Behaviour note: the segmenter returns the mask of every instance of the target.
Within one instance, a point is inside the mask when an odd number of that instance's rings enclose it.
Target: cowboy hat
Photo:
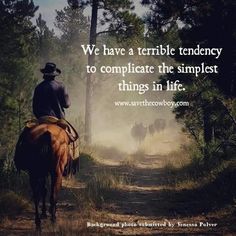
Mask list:
[[[40,69],[41,72],[45,75],[57,76],[61,74],[61,70],[57,68],[55,63],[48,62],[43,69]]]

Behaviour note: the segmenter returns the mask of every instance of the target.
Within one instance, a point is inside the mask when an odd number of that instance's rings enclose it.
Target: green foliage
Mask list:
[[[11,157],[6,158],[8,159],[1,159],[0,166],[0,190],[1,188],[0,195],[0,220],[5,217],[9,215],[10,216],[14,215],[19,214],[24,210],[28,208],[29,208],[29,200],[28,196],[29,190],[29,185],[28,176],[27,174],[23,172],[21,173],[17,173],[13,167]]]
[[[92,11],[90,24],[89,45],[96,45],[98,35],[105,34],[116,36],[119,39],[130,39],[140,34],[141,25],[141,21],[136,15],[131,12],[134,8],[133,1],[129,0],[120,0],[116,1],[112,0],[95,0],[91,1],[75,0],[68,0],[68,4],[69,4],[72,10],[83,9],[88,6],[90,6]],[[92,96],[93,84],[94,80],[91,74],[87,73],[86,93],[85,114],[85,132],[84,139],[87,144],[91,144],[92,136],[91,128],[92,118]],[[88,66],[95,66],[95,54],[90,54],[92,55],[88,55]],[[97,27],[99,23],[106,28],[101,31],[97,32]]]
[[[34,15],[35,11],[37,10],[32,1],[25,0],[27,1],[1,1],[0,6],[0,29],[1,33],[0,40],[0,81],[1,79],[0,86],[0,126],[2,133],[0,143],[0,152],[1,158],[5,156],[8,157],[12,154],[17,136],[22,127],[22,121],[30,115],[31,95],[31,88],[35,83],[34,72],[33,74],[35,60],[34,33],[35,28],[30,20]]]
[[[55,57],[55,55],[58,51],[58,42],[53,30],[50,30],[46,24],[46,21],[42,20],[42,15],[40,13],[38,17],[36,20],[36,40],[37,54],[39,58],[40,64],[42,64],[46,61],[51,61],[49,60],[53,57]]]
[[[166,32],[170,32],[174,25],[178,24],[178,32],[182,46],[195,47],[198,43],[203,47],[216,47],[223,48],[223,53],[216,63],[212,57],[201,56],[197,57],[187,57],[177,55],[176,60],[194,64],[204,61],[209,64],[213,63],[219,66],[219,73],[208,76],[208,79],[213,81],[220,90],[226,95],[235,96],[235,87],[233,78],[235,77],[235,60],[236,54],[234,49],[234,45],[236,40],[235,28],[235,15],[236,5],[234,0],[222,0],[216,1],[212,0],[207,2],[202,0],[198,1],[191,0],[189,1],[163,1],[160,0],[156,1],[149,1],[151,10],[151,12],[148,18],[148,23],[153,30],[161,35],[165,34]],[[176,40],[175,36],[172,40]]]
[[[107,33],[117,37],[117,39],[121,41],[125,39],[127,43],[137,36],[141,36],[143,32],[143,22],[136,14],[132,12],[135,8],[133,1],[129,0],[120,0],[116,1],[112,0],[98,0],[90,1],[68,0],[68,3],[72,10],[76,12],[74,14],[80,10],[78,9],[83,9],[89,5],[93,8],[97,7],[99,9],[101,17],[97,18],[96,21],[97,21],[96,25],[98,24],[104,26],[105,30],[97,33],[97,35]]]
[[[63,79],[73,94],[73,89],[75,89],[75,83],[78,87],[79,81],[83,79],[85,75],[83,73],[87,59],[83,55],[82,49],[80,45],[83,44],[87,44],[88,38],[89,24],[88,20],[84,15],[83,9],[77,9],[73,10],[69,7],[66,7],[61,10],[56,11],[57,14],[55,20],[55,26],[60,30],[61,34],[60,38],[56,44],[58,48],[57,57],[54,59],[60,64],[63,69],[64,67],[63,74]]]
[[[29,207],[29,202],[22,198],[22,196],[21,196],[16,193],[12,191],[7,191],[3,192],[0,192],[0,219],[9,215],[10,216],[14,215],[19,214],[26,209],[30,208]]]
[[[87,33],[89,29],[89,25],[88,20],[84,15],[83,13],[83,9],[77,9],[73,10],[69,7],[66,7],[62,10],[56,10],[57,16],[56,14],[56,19],[55,26],[60,30],[62,34],[61,37],[61,41],[69,48],[76,45],[78,48],[81,42],[81,41],[85,41],[88,37]]]
[[[231,0],[207,1],[196,1],[192,0],[188,1],[177,1],[171,0],[167,1],[155,0],[148,1],[143,1],[143,4],[150,6],[150,13],[146,19],[155,42],[165,44],[168,42],[172,47],[181,46],[194,48],[198,44],[202,47],[217,47],[222,48],[223,54],[216,60],[210,56],[185,56],[175,55],[175,61],[190,65],[195,65],[204,62],[208,64],[214,64],[218,66],[219,70],[218,74],[202,75],[196,78],[191,75],[174,74],[162,77],[162,79],[176,80],[176,78],[185,84],[186,91],[182,92],[177,92],[174,96],[174,101],[189,101],[191,107],[178,107],[174,111],[178,120],[183,123],[187,132],[193,137],[197,144],[202,157],[206,161],[216,157],[227,158],[228,155],[234,156],[235,150],[235,145],[230,145],[233,141],[233,135],[236,130],[236,124],[234,120],[234,113],[233,106],[227,106],[227,103],[236,97],[235,74],[235,60],[236,54],[234,48],[236,41],[235,13],[236,7],[235,1]],[[159,39],[155,38],[159,35]]]
[[[111,19],[116,19],[116,23],[111,23],[109,26],[108,32],[110,32],[112,36],[115,36],[120,43],[124,41],[126,41],[122,44],[127,45],[133,45],[135,39],[142,38],[144,27],[142,20],[135,15],[137,14],[131,13],[127,10],[128,11],[118,12],[114,12]]]

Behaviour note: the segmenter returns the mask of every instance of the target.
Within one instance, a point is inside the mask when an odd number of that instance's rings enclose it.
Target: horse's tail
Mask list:
[[[50,155],[52,151],[51,142],[51,133],[48,131],[45,132],[45,133],[40,136],[38,142],[39,140],[39,151],[40,155],[45,156],[49,155],[49,153]]]
[[[44,167],[43,169],[48,170],[50,165],[51,160],[50,157],[51,157],[53,152],[52,147],[52,142],[51,133],[48,131],[47,131],[41,135],[38,140],[38,163]]]

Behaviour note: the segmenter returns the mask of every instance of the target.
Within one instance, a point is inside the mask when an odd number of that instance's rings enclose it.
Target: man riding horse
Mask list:
[[[35,89],[33,99],[33,112],[37,119],[31,120],[27,122],[25,127],[19,138],[16,148],[14,160],[17,169],[28,171],[30,183],[32,189],[35,208],[35,222],[37,230],[41,230],[41,219],[46,217],[46,197],[47,193],[46,184],[46,180],[49,174],[51,178],[50,204],[49,213],[50,211],[52,223],[56,221],[56,213],[57,195],[62,185],[62,176],[67,174],[73,170],[75,173],[77,160],[72,161],[72,156],[76,157],[74,151],[71,155],[71,150],[70,146],[74,147],[74,143],[78,139],[78,135],[74,128],[64,119],[65,116],[64,109],[69,107],[70,105],[69,97],[63,84],[55,79],[61,72],[54,63],[47,63],[41,71],[43,74],[44,81],[39,84]],[[39,213],[39,202],[42,201],[42,213],[40,217]]]
[[[27,170],[28,161],[25,155],[25,149],[27,149],[26,137],[30,129],[31,128],[42,123],[53,123],[63,127],[66,131],[72,144],[78,137],[78,135],[74,128],[65,119],[65,113],[64,109],[69,108],[70,104],[69,96],[63,83],[55,79],[55,78],[61,74],[61,70],[57,68],[56,63],[48,62],[43,69],[39,70],[43,73],[43,81],[36,86],[33,97],[33,112],[37,120],[32,120],[28,121],[25,128],[21,134],[18,141],[16,146],[15,159],[16,168],[20,170]],[[67,163],[64,173],[64,175],[68,175],[67,174],[69,166]],[[71,148],[72,149],[70,153],[75,153],[75,146],[72,145]]]
[[[37,119],[38,118],[45,116],[51,116],[55,117],[59,119],[64,119],[65,117],[64,108],[68,108],[70,106],[70,102],[68,94],[63,83],[56,80],[55,81],[55,77],[61,74],[61,70],[58,69],[54,63],[46,63],[45,68],[41,69],[42,74],[43,72],[43,78],[45,80],[41,82],[35,89],[33,99],[33,112]]]

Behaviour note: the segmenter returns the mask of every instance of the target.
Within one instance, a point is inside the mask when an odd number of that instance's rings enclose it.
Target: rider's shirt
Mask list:
[[[64,108],[68,108],[70,106],[70,102],[69,97],[64,85],[60,82],[54,79],[46,79],[38,85],[35,89],[33,99],[33,112],[37,119],[38,118],[44,116],[52,116],[56,117],[60,119],[65,117],[65,115]]]

